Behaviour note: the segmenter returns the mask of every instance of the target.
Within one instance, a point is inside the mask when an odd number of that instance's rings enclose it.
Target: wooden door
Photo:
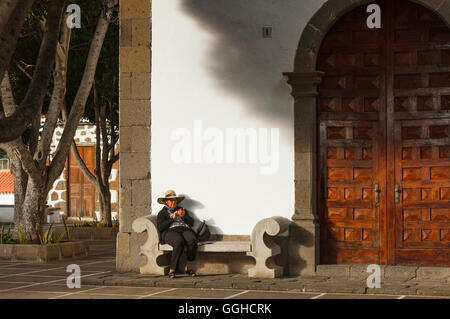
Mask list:
[[[321,240],[321,263],[362,262],[380,263],[380,234],[383,225],[379,221],[383,212],[386,197],[375,191],[385,188],[385,181],[382,177],[385,159],[385,139],[385,90],[386,76],[384,48],[385,35],[381,29],[368,29],[365,22],[367,16],[364,5],[343,16],[327,35],[323,41],[318,58],[318,69],[325,72],[319,91],[318,104],[320,128],[319,201]]]
[[[69,162],[69,187],[68,185],[69,193],[69,211],[71,217],[93,217],[95,208],[95,188],[86,178],[76,162],[71,152],[70,151]],[[94,161],[95,151],[93,146],[86,147],[78,146],[78,150],[80,154],[90,171],[93,172],[94,168]]]
[[[396,264],[433,265],[450,266],[450,119],[450,32],[440,18],[421,6],[413,4],[405,6],[403,1],[393,1],[394,16],[388,27],[391,36],[389,53],[388,108],[387,116],[388,126],[388,153],[393,155],[393,160],[388,162],[388,190],[390,199],[388,208],[393,214],[393,220],[388,222],[396,229],[391,233],[389,249],[389,262]]]
[[[367,28],[367,5],[362,6],[343,16],[324,38],[318,57],[318,70],[326,72],[319,88],[318,108],[319,118],[319,178],[318,185],[321,238],[321,263],[339,263],[352,262],[390,264],[402,263],[450,265],[449,250],[450,215],[449,188],[449,106],[450,101],[449,62],[449,31],[439,18],[424,8],[405,0],[376,2],[381,6],[381,29]],[[426,239],[417,241],[419,235]]]

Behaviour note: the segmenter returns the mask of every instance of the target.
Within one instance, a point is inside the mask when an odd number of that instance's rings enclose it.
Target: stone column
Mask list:
[[[151,0],[120,0],[120,55],[119,59],[120,67],[120,152],[119,175],[119,219],[120,227],[117,239],[116,267],[118,271],[137,271],[145,261],[139,254],[139,248],[145,240],[145,234],[132,233],[132,222],[137,218],[151,213],[150,155],[151,95]]]
[[[317,169],[316,164],[317,144],[316,140],[317,136],[317,119],[316,108],[317,86],[322,81],[323,72],[309,72],[307,73],[284,73],[288,78],[288,82],[292,87],[292,94],[295,100],[294,110],[295,150],[295,212],[292,218],[293,223],[290,230],[289,253],[289,271],[291,275],[314,275],[319,259],[319,244],[320,240],[317,207]]]

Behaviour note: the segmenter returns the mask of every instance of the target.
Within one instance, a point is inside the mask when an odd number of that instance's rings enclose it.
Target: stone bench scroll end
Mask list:
[[[284,217],[278,216],[262,219],[255,226],[252,232],[251,238],[252,246],[252,251],[247,253],[247,255],[253,257],[255,259],[256,263],[254,267],[248,270],[248,276],[252,278],[275,278],[283,276],[283,267],[279,266],[274,263],[273,257],[281,253],[281,247],[272,240],[264,241],[264,233],[272,237],[285,237],[289,235],[289,230],[290,220]]]
[[[148,215],[143,217],[138,218],[132,223],[132,227],[134,231],[138,233],[147,232],[147,239],[145,243],[141,246],[140,256],[146,256],[146,264],[140,267],[140,274],[159,275],[165,275],[168,271],[168,267],[160,266],[157,263],[157,258],[165,254],[165,252],[159,250],[159,233],[157,227],[157,215]]]

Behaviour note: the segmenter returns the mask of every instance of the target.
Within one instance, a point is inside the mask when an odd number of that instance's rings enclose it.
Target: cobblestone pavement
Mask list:
[[[135,273],[116,273],[115,268],[115,248],[113,242],[98,242],[90,242],[90,256],[87,258],[61,262],[41,264],[21,262],[0,261],[0,299],[167,299],[211,299],[338,299],[397,299],[442,298],[450,299],[450,282],[446,280],[411,280],[407,278],[384,281],[380,289],[367,289],[365,280],[352,280],[322,275],[307,277],[296,277],[273,279],[250,279],[243,275],[218,275],[198,276],[193,278],[181,275],[174,279],[161,276],[148,276]],[[69,274],[66,269],[69,264],[78,264],[81,269],[81,288],[68,289],[66,282]]]

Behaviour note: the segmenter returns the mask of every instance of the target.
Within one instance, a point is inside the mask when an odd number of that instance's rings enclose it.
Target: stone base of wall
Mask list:
[[[119,230],[117,227],[78,227],[73,229],[72,238],[74,240],[102,240],[115,241]]]
[[[116,242],[117,242],[116,249],[116,270],[120,272],[139,272],[139,267],[145,264],[146,257],[139,255],[141,246],[146,241],[147,235],[146,233],[138,233],[118,232]]]
[[[23,261],[41,263],[77,258],[87,257],[89,254],[89,248],[87,243],[82,241],[76,241],[72,242],[64,242],[46,245],[28,244],[0,244],[0,260]]]
[[[117,227],[74,227],[72,234],[72,240],[98,240],[111,241],[115,241],[119,230]],[[65,233],[64,227],[55,227],[55,231],[58,237],[61,233]],[[62,237],[67,240],[66,236]]]

